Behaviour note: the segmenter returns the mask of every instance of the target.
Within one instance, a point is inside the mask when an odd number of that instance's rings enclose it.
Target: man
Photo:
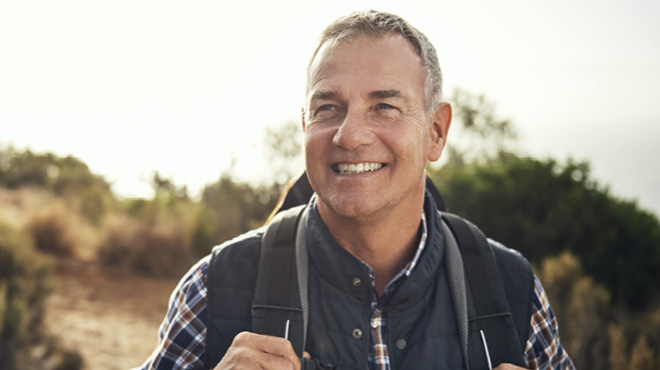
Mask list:
[[[373,369],[465,368],[444,260],[445,241],[436,208],[425,190],[425,165],[439,159],[446,142],[452,115],[450,104],[442,101],[441,78],[436,52],[425,36],[395,15],[371,11],[356,13],[336,21],[325,30],[308,68],[307,98],[303,122],[306,171],[315,193],[307,207],[305,231],[309,256],[309,291],[310,309],[306,353],[299,359],[287,339],[250,333],[250,309],[263,229],[253,231],[221,246],[211,267],[207,256],[184,277],[170,299],[170,309],[161,328],[161,341],[143,369],[201,369],[205,366],[220,369],[298,369],[302,368]],[[559,342],[556,321],[538,279],[529,298],[531,314],[523,356],[529,369],[573,369],[573,364]],[[221,302],[207,302],[207,276],[212,268],[218,289],[228,298]],[[228,348],[207,348],[210,333],[215,336],[229,336]],[[504,363],[496,369],[519,368]]]

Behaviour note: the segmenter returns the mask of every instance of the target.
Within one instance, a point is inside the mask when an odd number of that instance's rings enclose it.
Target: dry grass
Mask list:
[[[50,192],[40,189],[27,187],[11,190],[0,187],[0,220],[16,229],[25,230],[33,239],[37,249],[50,254],[75,257],[89,262],[95,258],[99,231],[82,218],[77,207],[58,197],[53,196]]]
[[[184,226],[178,223],[161,220],[149,222],[124,216],[118,215],[108,219],[103,236],[98,247],[98,260],[103,266],[119,267],[150,276],[173,277],[180,276],[193,262],[191,248],[191,232]]]

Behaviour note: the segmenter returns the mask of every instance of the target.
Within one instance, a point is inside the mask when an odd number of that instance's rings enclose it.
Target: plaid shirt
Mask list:
[[[204,368],[204,359],[206,328],[206,302],[207,298],[206,281],[210,256],[199,261],[182,279],[170,298],[168,312],[159,330],[159,342],[153,353],[142,366],[135,369],[146,370],[184,369],[188,370]],[[524,355],[527,368],[531,369],[574,370],[574,365],[560,343],[557,321],[539,280],[535,276],[535,289],[530,326],[532,330],[526,344]],[[412,272],[426,244],[427,226],[425,216],[422,215],[423,233],[416,253],[413,259],[387,286],[380,299],[374,291],[372,304],[369,361],[369,370],[390,370],[387,342],[387,323],[382,313],[394,291]],[[372,286],[375,282],[373,271],[369,268]]]

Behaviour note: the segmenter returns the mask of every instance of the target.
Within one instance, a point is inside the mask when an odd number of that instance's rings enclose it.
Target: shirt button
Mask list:
[[[406,348],[407,344],[406,340],[404,339],[398,339],[395,344],[398,349],[400,350],[404,350]]]
[[[359,287],[361,284],[362,283],[360,279],[356,277],[355,276],[352,280],[352,284],[356,287]]]
[[[353,330],[352,334],[355,339],[360,339],[362,336],[362,332],[361,330],[356,328],[356,329]]]

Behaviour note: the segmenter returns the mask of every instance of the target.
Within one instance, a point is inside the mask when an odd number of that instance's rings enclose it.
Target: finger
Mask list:
[[[308,352],[304,352],[303,354],[303,358],[310,359],[312,358],[310,354]]]
[[[257,360],[259,365],[258,369],[279,370],[301,370],[301,362],[297,357],[292,359],[287,357],[283,357],[263,352],[258,352],[257,356],[258,358]]]
[[[502,364],[500,365],[494,369],[492,370],[516,370],[521,369],[519,370],[524,370],[526,369],[510,364]]]
[[[254,369],[275,370],[300,370],[301,366],[300,362],[292,363],[289,359],[279,356],[273,355],[256,350],[243,347],[228,350],[227,354],[223,358],[214,370],[250,370]]]
[[[300,361],[293,348],[291,342],[283,338],[258,334],[247,332],[242,332],[234,339],[234,343],[240,346],[244,346],[274,356],[281,357],[288,360],[299,367]]]

